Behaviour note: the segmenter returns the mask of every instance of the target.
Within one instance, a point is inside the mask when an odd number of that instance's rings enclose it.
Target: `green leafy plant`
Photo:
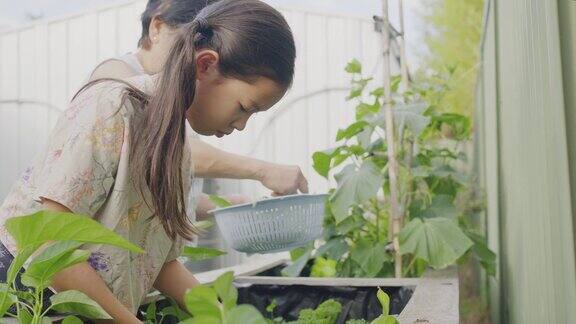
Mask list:
[[[274,318],[274,313],[279,304],[274,298],[265,310],[272,319],[266,318],[253,306],[247,304],[237,305],[238,292],[233,283],[233,272],[226,272],[216,279],[213,284],[205,284],[194,287],[186,292],[184,299],[187,312],[179,308],[176,302],[169,298],[171,305],[160,310],[160,321],[157,321],[157,304],[151,303],[145,313],[146,323],[162,323],[166,316],[173,316],[183,323],[247,324],[332,324],[336,322],[342,310],[341,303],[333,299],[329,299],[323,302],[314,309],[309,308],[300,310],[297,321],[287,321],[278,316]],[[364,320],[348,320],[347,324],[361,323],[382,324],[393,324],[397,322],[394,316],[389,315],[389,296],[379,288],[376,295],[383,309],[382,314],[370,323]]]
[[[251,305],[237,305],[238,292],[233,285],[233,272],[227,272],[220,276],[211,286],[205,285],[200,285],[188,290],[184,298],[185,302],[186,308],[192,317],[183,321],[182,323],[200,323],[245,324],[249,323],[260,324],[265,324],[266,320],[258,310]]]
[[[335,324],[342,310],[341,303],[333,299],[328,299],[322,303],[315,309],[304,309],[300,311],[298,319],[295,323],[300,324]],[[388,295],[378,287],[377,297],[382,307],[382,314],[377,318],[370,322],[363,319],[354,319],[346,321],[346,324],[397,324],[398,322],[395,316],[389,315],[389,304],[390,300]]]
[[[396,324],[398,323],[397,319],[393,316],[389,314],[389,307],[390,299],[388,295],[383,291],[379,288],[377,293],[377,297],[383,309],[382,311],[382,315],[381,315],[373,321],[372,320],[372,324]]]
[[[454,264],[460,259],[471,255],[479,259],[489,272],[494,273],[495,255],[486,247],[484,238],[475,231],[471,218],[482,206],[474,194],[478,192],[465,170],[467,159],[465,148],[471,137],[471,122],[467,116],[444,112],[438,105],[440,101],[438,93],[446,90],[435,75],[428,80],[421,80],[399,93],[400,76],[394,76],[391,81],[391,104],[393,113],[400,211],[404,221],[398,235],[399,253],[406,256],[401,263],[403,275],[420,276],[427,267],[438,269]],[[386,118],[382,110],[384,91],[382,87],[367,91],[371,78],[362,76],[362,66],[358,60],[353,60],[346,67],[352,78],[352,89],[347,99],[356,101],[356,120],[338,132],[336,138],[338,146],[312,154],[313,166],[317,173],[329,180],[334,178],[336,185],[330,192],[325,225],[324,239],[319,248],[307,247],[282,274],[297,277],[309,258],[321,259],[312,265],[318,270],[329,260],[336,261],[336,275],[343,277],[388,277],[394,275],[394,250],[390,209],[390,178],[386,134]],[[324,276],[326,271],[314,271],[313,276]]]
[[[342,305],[337,301],[332,299],[328,299],[322,303],[315,309],[304,309],[299,312],[297,323],[300,324],[334,324],[342,310]]]
[[[20,323],[42,323],[48,320],[46,316],[49,311],[76,314],[89,319],[107,319],[111,318],[97,303],[81,292],[73,290],[58,293],[50,297],[50,305],[44,305],[43,300],[45,289],[51,285],[53,277],[60,271],[76,264],[87,261],[90,255],[90,251],[79,249],[83,243],[108,244],[137,253],[143,253],[142,249],[90,218],[76,214],[48,211],[40,211],[34,214],[12,218],[6,221],[5,227],[15,240],[19,252],[15,257],[7,272],[7,283],[0,283],[0,315],[18,318]],[[17,275],[28,261],[28,265],[21,276],[22,283],[29,288],[25,291],[19,291],[16,286]],[[74,316],[70,316],[65,319],[64,323],[76,323],[79,319]],[[17,314],[7,312],[12,305],[16,305]]]

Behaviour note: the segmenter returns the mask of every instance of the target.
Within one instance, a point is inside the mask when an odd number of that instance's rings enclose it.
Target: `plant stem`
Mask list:
[[[374,205],[376,216],[376,233],[377,241],[380,241],[380,210],[378,206],[378,198],[375,198],[374,201]]]
[[[40,317],[44,317],[48,312],[51,308],[51,306],[49,307],[42,313]]]
[[[37,288],[36,291],[36,298],[34,307],[33,314],[32,324],[39,324],[42,316],[41,314],[43,305],[43,289],[41,288]]]
[[[19,309],[18,306],[22,305],[26,307],[32,311],[33,313],[34,309],[31,306],[23,302],[19,301],[15,304],[17,305],[17,309]]]
[[[402,198],[401,207],[405,217],[406,217],[409,206],[411,202],[412,193],[414,180],[413,181],[412,164],[414,148],[414,142],[408,139],[408,146],[406,159],[406,163],[409,175],[408,178],[408,182],[406,192]],[[405,226],[402,223],[401,226]]]
[[[405,268],[404,276],[407,276],[409,273],[416,260],[416,257],[413,257],[406,269]]]

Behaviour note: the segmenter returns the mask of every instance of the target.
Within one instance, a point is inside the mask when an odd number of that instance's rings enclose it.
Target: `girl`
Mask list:
[[[16,184],[0,209],[0,220],[45,209],[83,214],[93,218],[144,249],[147,253],[135,254],[107,245],[86,246],[92,253],[90,260],[62,271],[55,276],[52,287],[56,291],[75,289],[83,292],[100,304],[118,323],[138,323],[135,312],[147,293],[154,288],[182,304],[185,291],[198,283],[178,259],[184,240],[191,239],[195,231],[186,214],[186,197],[189,191],[192,171],[191,152],[185,125],[186,121],[200,135],[221,135],[244,129],[248,120],[254,113],[267,110],[280,100],[292,83],[294,72],[295,48],[291,31],[281,14],[268,5],[257,0],[222,0],[203,9],[194,21],[182,27],[175,40],[162,71],[157,77],[137,76],[126,81],[108,80],[91,82],[78,92],[50,135],[48,146]],[[1,241],[13,255],[16,251],[14,242],[2,226]]]
[[[214,0],[149,0],[146,8],[141,17],[142,25],[142,33],[138,44],[139,48],[137,52],[128,54],[102,62],[92,73],[90,80],[96,80],[102,78],[126,78],[141,74],[155,74],[161,71],[180,27],[194,18],[199,11]],[[296,193],[298,189],[305,192],[307,183],[299,167],[275,164],[233,154],[217,149],[195,137],[190,140],[195,164],[195,178],[193,182],[191,198],[191,209],[199,219],[205,218],[208,211],[216,207],[210,200],[207,195],[202,193],[202,177],[251,179],[260,181],[265,186],[273,191],[275,196]],[[235,204],[247,202],[249,198],[239,195],[231,195],[226,198]],[[197,200],[198,206],[194,206]]]

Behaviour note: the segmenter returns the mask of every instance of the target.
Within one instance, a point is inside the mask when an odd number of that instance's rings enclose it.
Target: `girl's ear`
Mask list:
[[[218,67],[219,59],[218,53],[212,50],[208,49],[204,49],[199,51],[196,55],[196,67],[197,79],[201,80],[206,79],[212,80],[217,79],[220,75]]]
[[[164,23],[159,19],[156,16],[152,18],[152,19],[149,26],[149,36],[148,34],[151,43],[156,44],[160,41],[159,40],[161,29],[164,25]]]

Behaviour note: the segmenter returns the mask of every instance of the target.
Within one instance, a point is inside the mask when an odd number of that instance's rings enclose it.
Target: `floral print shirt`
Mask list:
[[[40,152],[14,185],[0,208],[0,240],[13,255],[17,252],[15,243],[3,225],[7,218],[34,213],[41,209],[40,196],[55,201],[67,207],[75,213],[89,216],[145,250],[143,254],[133,253],[119,248],[101,244],[82,246],[92,252],[88,262],[100,275],[117,298],[134,314],[146,295],[153,290],[153,284],[163,265],[179,256],[185,241],[180,238],[172,243],[157,217],[147,220],[153,214],[131,181],[128,157],[130,150],[130,126],[134,109],[129,101],[121,105],[121,96],[125,85],[114,81],[104,81],[90,87],[79,94],[60,117],[50,135],[45,150]],[[192,175],[190,143],[190,137],[186,136],[182,174],[185,198],[189,195]],[[125,79],[147,93],[153,92],[156,79],[147,74]]]

